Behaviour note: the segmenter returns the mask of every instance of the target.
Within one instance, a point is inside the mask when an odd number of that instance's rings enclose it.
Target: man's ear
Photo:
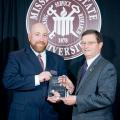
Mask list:
[[[100,50],[103,46],[103,42],[100,42],[99,44],[100,46]]]
[[[31,33],[28,33],[28,39],[30,42],[31,38]]]

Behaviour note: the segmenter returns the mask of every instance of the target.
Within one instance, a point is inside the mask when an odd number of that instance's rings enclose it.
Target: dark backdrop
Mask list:
[[[6,63],[9,52],[22,48],[27,44],[26,40],[27,38],[25,21],[26,19],[26,14],[29,6],[32,0],[0,0],[0,120],[7,120],[7,117],[10,99],[7,98],[12,94],[7,92],[8,91],[4,89],[2,82],[2,77],[3,73]],[[115,66],[117,70],[118,76],[118,80],[116,98],[113,111],[115,120],[120,120],[120,104],[119,106],[120,100],[120,52],[119,54],[120,48],[120,1],[118,0],[96,0],[100,8],[102,17],[102,26],[101,31],[104,37],[104,46],[102,51],[102,55],[107,59],[111,61]],[[71,60],[67,60],[66,63],[67,64],[69,77],[73,78],[73,82],[75,82],[76,74],[78,68],[82,63],[82,57],[78,57],[78,58]]]

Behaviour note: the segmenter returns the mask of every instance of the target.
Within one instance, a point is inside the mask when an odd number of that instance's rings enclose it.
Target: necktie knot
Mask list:
[[[41,54],[38,54],[38,58],[41,58]]]
[[[41,54],[39,54],[38,57],[40,63],[43,70],[44,70],[44,65]]]

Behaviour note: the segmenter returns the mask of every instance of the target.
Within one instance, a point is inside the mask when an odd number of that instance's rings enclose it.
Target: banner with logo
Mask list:
[[[49,42],[47,48],[47,50],[51,51],[60,55],[64,57],[65,60],[67,60],[75,58],[81,56],[82,54],[80,46],[80,39],[82,32],[83,32],[87,29],[95,29],[99,31],[100,31],[101,27],[101,14],[98,6],[95,0],[33,0],[28,10],[26,18],[26,24],[27,32],[29,32],[29,30],[32,24],[37,22],[41,22],[44,24],[45,24],[49,31]]]

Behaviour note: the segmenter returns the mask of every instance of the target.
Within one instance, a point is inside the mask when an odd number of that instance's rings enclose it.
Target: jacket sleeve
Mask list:
[[[24,90],[30,90],[35,88],[35,84],[34,75],[30,74],[30,75],[23,76],[20,72],[20,65],[18,60],[17,60],[15,55],[11,54],[9,56],[8,62],[6,66],[6,68],[4,72],[3,80],[4,86],[8,89]]]

